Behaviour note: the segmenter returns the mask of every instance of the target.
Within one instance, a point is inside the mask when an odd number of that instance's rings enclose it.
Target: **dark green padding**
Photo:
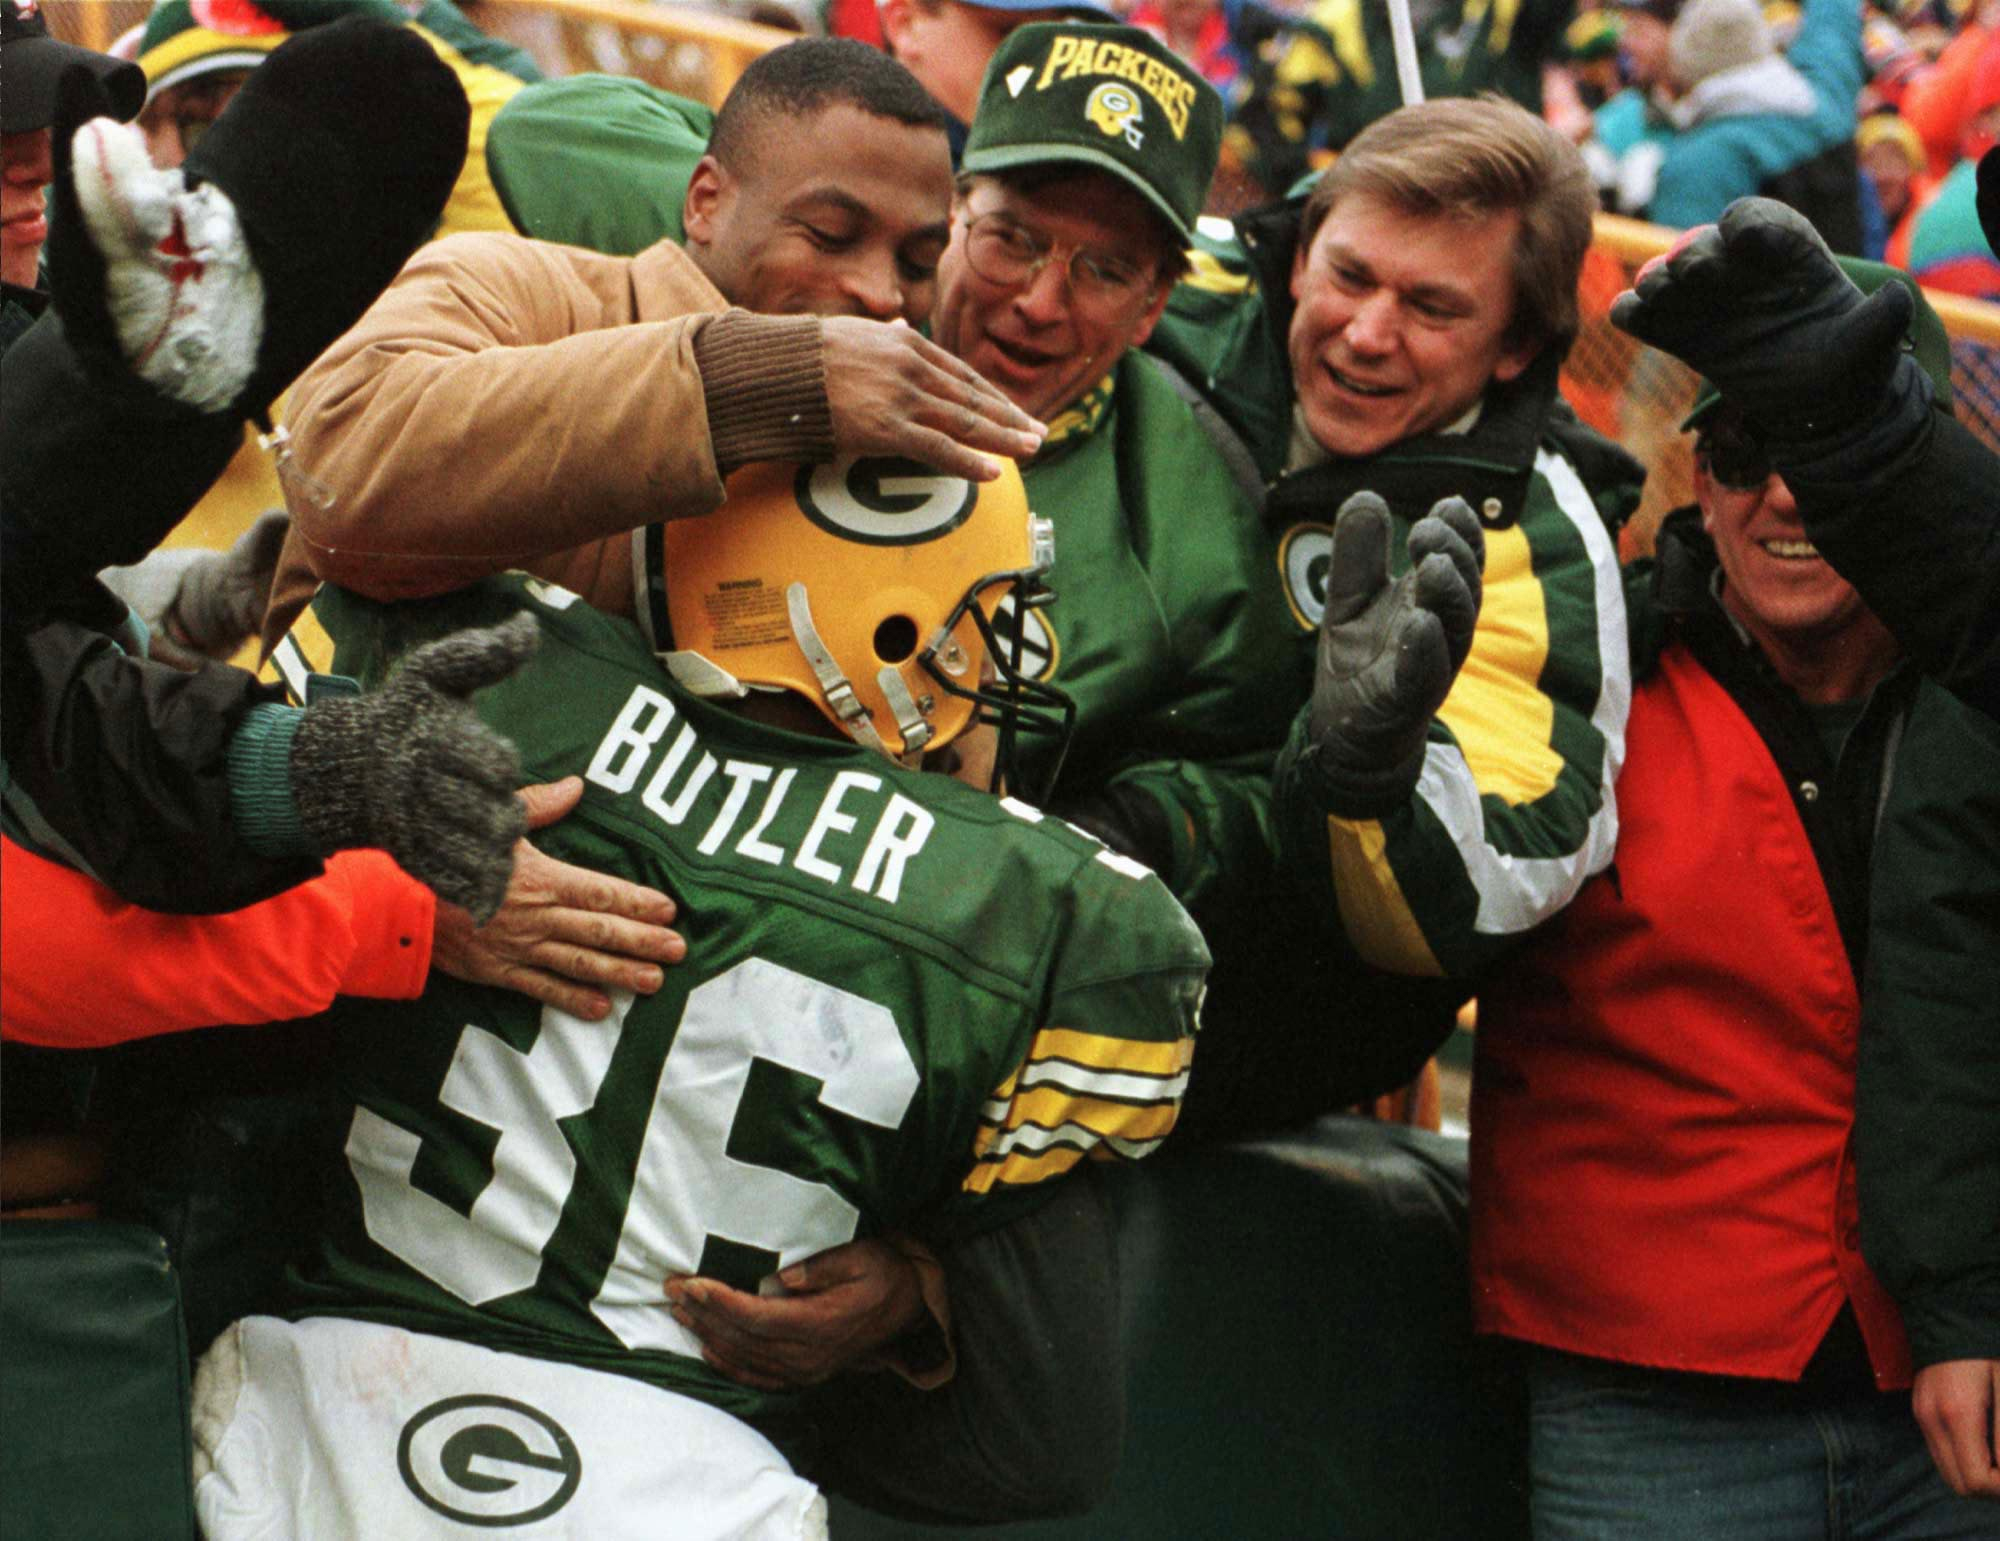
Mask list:
[[[188,1410],[189,1363],[177,1281],[162,1238],[141,1226],[111,1221],[20,1221],[0,1224],[0,1501],[0,1535],[50,1541],[163,1541],[194,1536]]]
[[[1168,1149],[1119,1175],[1120,1263],[1128,1320],[1128,1435],[1124,1459],[1108,1502],[1084,1518],[978,1530],[972,1534],[1015,1541],[1125,1537],[1419,1541],[1526,1537],[1525,1423],[1516,1388],[1471,1339],[1464,1248],[1466,1176],[1463,1142],[1354,1119],[1328,1118],[1298,1133],[1235,1146]],[[899,1523],[836,1500],[832,1533],[841,1541],[965,1535],[966,1531]]]

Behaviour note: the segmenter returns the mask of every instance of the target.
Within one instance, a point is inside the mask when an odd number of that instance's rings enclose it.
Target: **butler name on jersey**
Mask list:
[[[662,1280],[695,1272],[750,1289],[776,1269],[856,1237],[897,1228],[942,1241],[1008,1220],[1082,1160],[1143,1156],[1171,1129],[1188,1072],[1208,953],[1192,923],[1151,872],[1031,807],[903,766],[848,739],[790,733],[690,694],[663,669],[637,628],[532,579],[512,574],[439,601],[381,607],[329,589],[315,604],[341,672],[365,675],[423,637],[528,608],[541,620],[541,650],[521,673],[477,698],[482,716],[518,744],[531,781],[582,772],[587,790],[578,810],[533,838],[553,855],[663,889],[675,897],[690,954],[652,998],[619,998],[609,1021],[588,1023],[505,992],[437,977],[417,1003],[344,1002],[338,1009],[343,1088],[356,1104],[340,1150],[329,1152],[332,1216],[290,1299],[294,1314],[350,1316],[623,1374],[712,1403],[782,1437],[786,1398],[737,1385],[703,1363],[696,1340],[662,1308]]]

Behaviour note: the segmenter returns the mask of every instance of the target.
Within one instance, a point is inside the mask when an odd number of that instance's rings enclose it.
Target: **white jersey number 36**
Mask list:
[[[883,1128],[898,1128],[918,1088],[918,1072],[889,1009],[776,964],[750,958],[691,991],[659,1079],[617,1252],[591,1310],[627,1346],[699,1355],[699,1344],[661,1306],[664,1277],[696,1270],[708,1235],[780,1254],[780,1268],[853,1238],[859,1212],[831,1188],[728,1156],[726,1146],[755,1058],[820,1079],[820,1104]],[[589,1110],[607,1072],[630,998],[620,995],[609,1020],[592,1024],[548,1007],[533,1046],[524,1054],[478,1026],[465,1028],[440,1092],[441,1103],[498,1131],[491,1178],[466,1216],[411,1183],[420,1137],[368,1109],[357,1108],[346,1145],[372,1240],[474,1307],[533,1286],[576,1176],[575,1156],[557,1121]]]

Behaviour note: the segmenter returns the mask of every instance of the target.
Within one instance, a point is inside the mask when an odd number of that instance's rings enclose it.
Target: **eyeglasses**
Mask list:
[[[1739,491],[1761,491],[1774,470],[1764,444],[1748,428],[1737,422],[1722,420],[1704,427],[1697,443],[1697,454],[1715,480],[1725,487]]]
[[[994,211],[972,217],[968,222],[965,252],[967,264],[978,277],[999,287],[1027,286],[1063,249],[1062,245],[1038,235],[1005,213]],[[1117,314],[1153,293],[1154,279],[1143,268],[1122,258],[1093,250],[1069,247],[1065,270],[1073,300],[1079,308],[1106,314]]]

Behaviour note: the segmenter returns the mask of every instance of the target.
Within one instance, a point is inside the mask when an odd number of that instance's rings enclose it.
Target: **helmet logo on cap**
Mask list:
[[[1116,82],[1105,82],[1094,87],[1086,101],[1085,110],[1088,120],[1108,137],[1123,137],[1134,150],[1143,148],[1144,131],[1140,125],[1143,110],[1140,97],[1130,86]]]
[[[1330,566],[1332,543],[1332,526],[1320,524],[1302,524],[1286,536],[1281,546],[1279,558],[1287,596],[1296,620],[1306,629],[1317,629],[1325,610],[1327,578]]]
[[[978,499],[978,489],[967,480],[943,474],[917,462],[896,457],[845,458],[826,464],[801,468],[793,490],[800,508],[813,523],[841,538],[877,545],[913,545],[932,540],[958,527],[969,517]]]

